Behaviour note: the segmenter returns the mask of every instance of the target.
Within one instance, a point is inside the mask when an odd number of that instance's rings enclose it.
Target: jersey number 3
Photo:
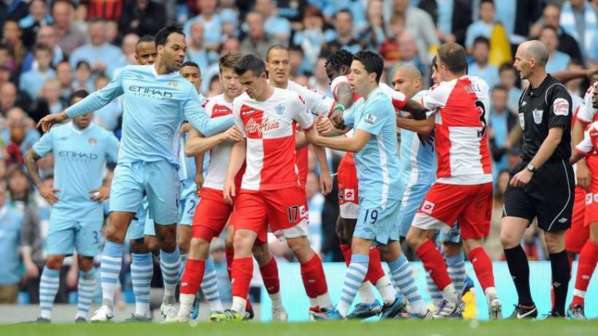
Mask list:
[[[482,138],[485,134],[487,125],[486,116],[486,112],[484,104],[480,101],[476,99],[475,105],[478,110],[479,110],[480,116],[480,120],[482,128],[478,132],[478,137]]]

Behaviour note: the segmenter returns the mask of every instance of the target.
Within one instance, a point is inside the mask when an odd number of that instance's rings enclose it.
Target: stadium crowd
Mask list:
[[[0,303],[38,303],[40,278],[45,262],[44,248],[51,206],[35,186],[25,167],[25,156],[43,133],[35,126],[46,115],[60,112],[69,106],[69,97],[78,90],[93,92],[105,87],[127,65],[137,63],[135,55],[139,40],[146,35],[155,35],[165,24],[180,24],[187,37],[186,59],[199,65],[201,76],[200,93],[209,98],[221,94],[219,59],[226,54],[254,54],[264,59],[271,45],[280,44],[289,47],[290,79],[324,96],[333,97],[325,65],[328,57],[342,48],[354,53],[368,49],[378,52],[384,60],[383,82],[392,83],[396,70],[408,64],[422,72],[426,88],[432,85],[432,61],[440,44],[456,41],[467,49],[468,74],[482,78],[490,87],[489,133],[494,187],[491,231],[484,244],[492,260],[505,260],[499,232],[505,192],[509,178],[509,170],[518,163],[521,152],[521,132],[517,115],[522,88],[519,76],[513,65],[516,48],[524,41],[537,38],[545,45],[550,55],[546,68],[550,74],[573,71],[579,76],[565,83],[575,105],[580,104],[598,65],[598,1],[486,0],[290,0],[284,1],[186,0],[92,0],[82,1],[5,0],[0,3],[0,145],[2,149],[0,166],[0,248],[3,258],[0,274]],[[309,235],[312,246],[324,261],[343,261],[335,228],[339,211],[336,184],[330,193],[322,193],[317,153],[310,149],[309,172],[306,180],[309,211]],[[93,122],[120,138],[122,121],[122,104],[117,100],[95,111]],[[63,265],[57,302],[74,302],[79,268],[74,258]],[[219,281],[221,298],[227,302],[231,299],[224,253],[224,241],[217,238],[210,247]],[[525,234],[525,251],[530,259],[545,260],[549,258],[540,230],[532,224]],[[293,250],[271,236],[270,249],[279,261],[296,261]],[[43,185],[53,185],[53,157],[49,155],[37,161]],[[344,152],[327,149],[326,156],[331,173],[335,174]],[[124,293],[131,293],[129,261],[126,257],[120,276]],[[409,259],[416,259],[415,253],[404,243],[404,250]],[[161,286],[160,272],[154,272],[153,285]]]

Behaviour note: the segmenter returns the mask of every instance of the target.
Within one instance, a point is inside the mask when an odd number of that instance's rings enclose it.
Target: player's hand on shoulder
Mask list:
[[[225,138],[227,140],[234,142],[242,141],[243,140],[243,136],[241,132],[238,127],[234,125],[224,132]]]
[[[93,201],[101,203],[109,198],[109,191],[110,193],[109,187],[105,186],[102,186],[101,188],[94,190],[90,191],[90,197]]]
[[[47,185],[41,185],[39,188],[40,193],[43,198],[51,205],[57,203],[59,199],[58,198],[55,192],[59,192],[59,189],[55,189],[51,186]]]
[[[47,132],[53,125],[57,123],[61,123],[68,119],[66,113],[64,112],[60,112],[62,113],[50,114],[44,117],[38,122],[37,127],[42,129],[43,132]]]

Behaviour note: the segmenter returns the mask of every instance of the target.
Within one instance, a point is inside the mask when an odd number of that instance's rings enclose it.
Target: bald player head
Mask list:
[[[544,78],[545,68],[549,56],[548,51],[544,45],[539,40],[531,40],[523,43],[519,46],[516,53],[514,66],[519,72],[522,79],[529,79],[536,76]]]
[[[401,92],[407,96],[407,98],[411,98],[418,92],[422,89],[423,85],[423,78],[421,73],[418,69],[413,66],[409,65],[406,65],[399,67],[395,73],[394,79],[392,82],[394,89]]]

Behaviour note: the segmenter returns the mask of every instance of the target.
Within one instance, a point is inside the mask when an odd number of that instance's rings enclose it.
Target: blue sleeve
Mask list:
[[[53,134],[54,134],[53,130],[50,130],[50,131],[44,134],[40,139],[40,140],[33,145],[32,149],[35,153],[41,157],[45,156],[47,153],[52,152],[53,148]]]
[[[128,69],[123,69],[110,83],[100,90],[96,91],[80,101],[66,109],[66,113],[69,118],[73,118],[90,112],[93,112],[107,105],[119,96],[123,94],[122,79],[123,75]]]
[[[107,161],[114,163],[116,163],[118,158],[119,142],[117,138],[110,132],[106,132],[108,133],[106,137],[106,157]]]
[[[359,121],[355,128],[365,131],[373,135],[379,135],[381,132],[385,124],[387,119],[391,113],[395,113],[392,105],[389,99],[376,99],[367,106],[362,118]]]
[[[343,114],[343,121],[346,127],[348,127],[352,128],[354,125],[355,119],[354,114],[355,108],[353,107],[348,110],[346,110]]]
[[[197,130],[206,137],[219,133],[233,126],[234,121],[232,115],[222,117],[213,119],[209,117],[202,105],[202,101],[194,88],[192,88],[187,98],[183,103],[183,110],[185,119]]]

